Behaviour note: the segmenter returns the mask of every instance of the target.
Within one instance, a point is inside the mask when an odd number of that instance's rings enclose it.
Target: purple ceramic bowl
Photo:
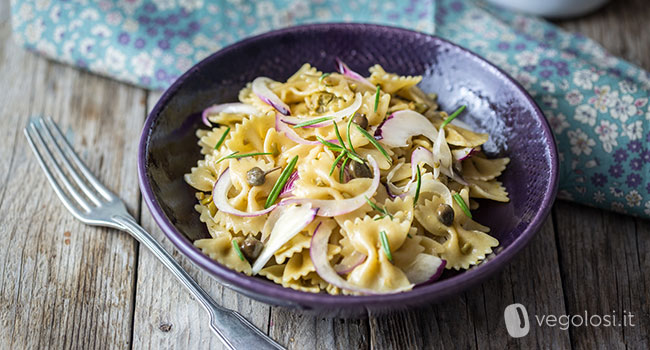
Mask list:
[[[146,120],[139,148],[139,181],[145,202],[165,234],[183,254],[226,286],[252,298],[271,304],[298,308],[332,316],[352,316],[434,302],[459,293],[479,283],[503,268],[530,240],[540,228],[549,213],[556,193],[558,161],[552,133],[542,113],[531,97],[509,76],[477,55],[440,38],[412,31],[390,27],[362,24],[314,24],[278,30],[244,40],[218,51],[194,66],[174,83],[163,95]],[[446,271],[438,282],[399,294],[363,296],[338,296],[300,292],[280,286],[262,278],[245,276],[215,262],[192,245],[193,240],[209,236],[193,207],[195,203],[194,190],[183,181],[183,176],[201,158],[194,131],[202,126],[199,113],[211,104],[236,101],[238,92],[246,83],[259,76],[267,76],[277,80],[285,80],[306,61],[324,71],[335,71],[334,57],[339,57],[356,71],[365,74],[370,66],[379,63],[388,71],[406,75],[423,75],[421,86],[425,91],[438,93],[440,108],[450,111],[465,103],[469,111],[461,119],[479,131],[488,132],[491,137],[484,149],[492,156],[508,156],[512,160],[501,179],[510,194],[511,201],[507,204],[483,202],[476,214],[478,221],[492,228],[491,234],[500,241],[500,245],[489,259],[473,269],[462,272]]]

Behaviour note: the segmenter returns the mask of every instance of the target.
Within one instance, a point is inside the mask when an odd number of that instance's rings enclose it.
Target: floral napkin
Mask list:
[[[540,19],[519,15],[478,2],[450,0],[373,1],[313,0],[309,2],[294,0],[148,0],[87,1],[13,0],[12,5],[12,22],[15,40],[25,47],[49,57],[124,81],[152,89],[164,89],[193,64],[218,49],[245,37],[281,27],[305,23],[336,21],[351,21],[395,25],[438,35],[475,51],[515,77],[536,100],[546,115],[554,131],[560,155],[560,198],[643,217],[650,218],[650,111],[648,107],[650,75],[636,66],[608,54],[595,42],[579,35],[567,33]]]

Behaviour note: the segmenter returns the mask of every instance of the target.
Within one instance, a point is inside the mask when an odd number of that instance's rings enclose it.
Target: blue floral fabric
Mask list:
[[[305,23],[336,21],[351,21],[394,25],[436,34],[475,51],[506,71],[521,83],[536,100],[546,115],[554,131],[560,155],[560,198],[643,217],[650,218],[650,111],[648,105],[650,75],[637,67],[608,54],[595,42],[579,35],[567,33],[542,20],[512,13],[477,2],[449,0],[371,1],[312,0],[308,2],[295,0],[112,0],[89,1],[12,0],[12,21],[15,41],[29,49],[59,60],[150,89],[164,89],[193,64],[222,47],[245,37],[281,27]]]

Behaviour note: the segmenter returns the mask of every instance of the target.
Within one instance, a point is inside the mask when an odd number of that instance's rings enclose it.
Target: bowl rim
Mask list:
[[[173,83],[162,95],[145,120],[138,149],[138,179],[143,198],[155,221],[175,247],[194,263],[213,276],[221,283],[240,292],[247,292],[271,303],[311,308],[357,306],[361,304],[367,309],[389,302],[394,303],[413,302],[420,299],[429,302],[442,299],[463,291],[482,282],[506,266],[526,245],[541,228],[550,212],[558,189],[558,155],[555,140],[549,124],[538,105],[522,86],[505,72],[477,54],[447,40],[437,36],[402,28],[383,25],[360,23],[319,23],[294,26],[268,32],[241,40],[213,53],[193,66]],[[492,70],[496,77],[511,83],[533,108],[535,118],[540,119],[545,143],[550,153],[550,173],[549,184],[542,200],[541,208],[523,231],[511,244],[498,254],[481,264],[479,268],[470,269],[450,278],[402,293],[355,296],[304,292],[295,290],[251,276],[247,276],[219,264],[203,253],[173,225],[156,199],[147,173],[146,158],[151,127],[169,100],[193,72],[217,58],[251,43],[295,32],[309,30],[323,30],[332,28],[354,31],[359,29],[388,30],[399,32],[420,39],[434,40],[471,57]]]

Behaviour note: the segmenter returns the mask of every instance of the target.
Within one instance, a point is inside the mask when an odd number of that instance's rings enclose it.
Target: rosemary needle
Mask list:
[[[386,255],[389,261],[393,262],[393,259],[388,240],[387,236],[385,231],[381,230],[383,231],[380,231],[380,239],[384,252]]]
[[[244,256],[242,252],[236,239],[233,239],[232,242],[233,249],[234,249],[236,253],[242,261],[246,261]]]
[[[472,218],[472,215],[470,211],[462,197],[457,193],[456,193],[451,197],[453,197],[455,201],[456,201],[463,211],[467,217]]]
[[[466,109],[466,106],[464,105],[460,107],[445,119],[441,125],[440,128],[443,128],[459,115],[460,113]]]
[[[319,78],[318,81],[320,84],[322,81],[322,80],[331,75],[331,73],[326,73],[322,74]]]
[[[350,127],[354,118],[355,113],[351,116],[350,117],[347,124],[347,137],[349,146],[352,151],[355,152],[352,142],[351,137],[350,131]]]
[[[254,156],[261,155],[271,155],[274,153],[268,152],[259,152],[255,153],[239,154],[239,151],[236,151],[232,153],[219,159],[216,163],[218,163],[226,159],[239,159],[241,158]]]
[[[416,192],[414,198],[414,206],[416,205],[419,198],[421,186],[421,170],[418,163],[417,167],[417,179]]]
[[[330,170],[329,175],[332,175],[336,167],[336,166],[346,154],[346,152],[341,152],[339,156],[337,157],[332,165]]]
[[[320,117],[322,118],[318,118],[310,120],[294,125],[292,128],[301,128],[303,127],[321,123],[332,119],[332,117]]]
[[[214,148],[216,150],[220,149],[219,148],[224,142],[231,129],[232,128],[228,127],[227,128],[222,135],[216,144]]]
[[[376,92],[374,104],[374,112],[377,112],[380,95],[380,87],[381,86],[377,85],[376,90]]]
[[[357,128],[359,132],[369,140],[369,141],[376,149],[380,151],[384,157],[388,160],[389,164],[392,164],[392,160],[391,158],[383,147],[378,143],[376,139],[372,136],[365,130],[358,125],[356,125]]]
[[[274,204],[278,197],[292,173],[298,160],[298,156],[294,156],[289,163],[284,169],[280,175],[278,179],[274,185],[269,195],[265,204],[265,208],[267,208]]]

